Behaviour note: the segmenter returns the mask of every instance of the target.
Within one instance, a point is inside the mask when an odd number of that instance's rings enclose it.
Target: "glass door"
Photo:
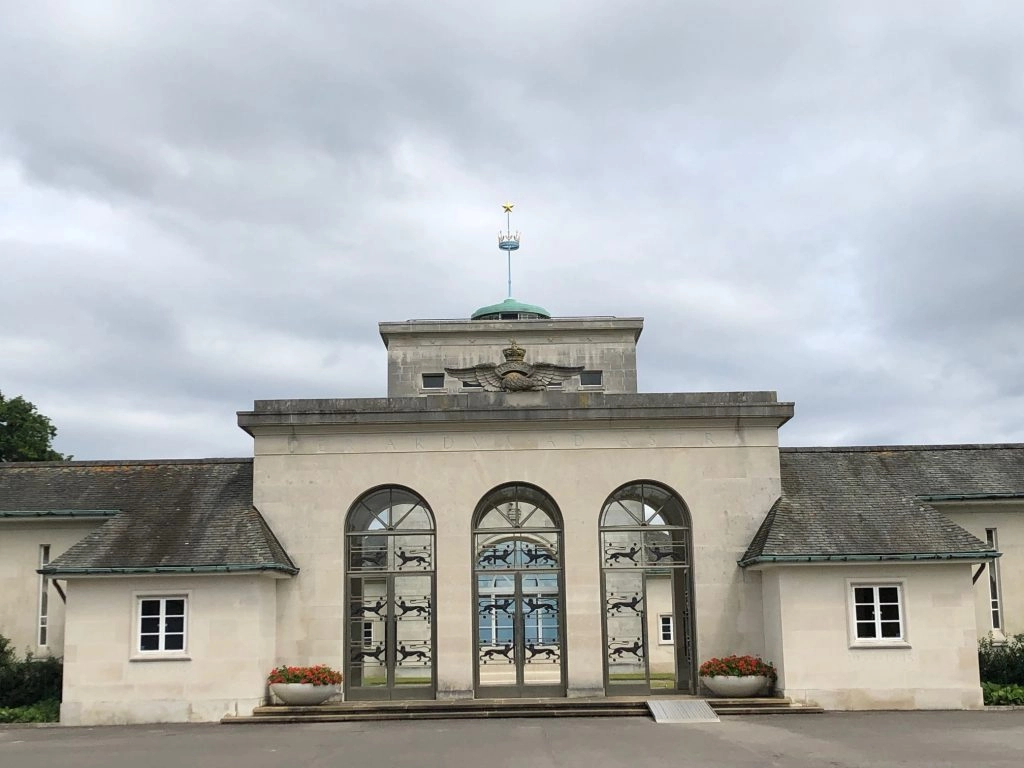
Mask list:
[[[530,486],[505,486],[490,495],[478,514],[474,542],[476,676],[476,696],[489,698],[565,696],[564,638],[564,617],[561,575],[561,532],[551,503],[543,493]]]
[[[433,600],[434,588],[433,555],[433,519],[422,500],[404,489],[381,489],[358,502],[351,513],[347,538],[348,562],[348,613],[345,687],[347,699],[354,700],[432,699],[435,695]]]
[[[605,682],[607,695],[645,695],[661,693],[696,693],[696,686],[692,599],[692,580],[688,513],[680,500],[667,489],[652,483],[639,483],[619,489],[606,504],[601,518],[602,585],[604,600]]]

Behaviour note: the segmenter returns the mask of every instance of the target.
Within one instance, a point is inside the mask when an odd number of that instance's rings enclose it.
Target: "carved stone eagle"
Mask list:
[[[512,339],[510,347],[503,350],[505,362],[500,364],[486,363],[467,368],[444,368],[447,374],[460,380],[465,384],[475,384],[480,386],[486,391],[503,391],[508,392],[545,390],[549,384],[556,384],[584,370],[584,366],[572,367],[544,363],[530,364],[525,362],[525,350]]]

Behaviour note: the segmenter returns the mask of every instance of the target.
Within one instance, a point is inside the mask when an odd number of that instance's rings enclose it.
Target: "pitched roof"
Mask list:
[[[759,562],[781,562],[874,559],[975,559],[991,554],[986,544],[947,518],[927,502],[941,498],[1012,498],[1024,496],[1024,444],[995,445],[889,446],[831,448],[780,448],[782,495],[769,512],[739,564],[748,565]]]
[[[44,462],[0,464],[0,517],[73,516],[74,511],[120,510],[45,568],[46,573],[64,575],[113,573],[264,571],[298,572],[295,566],[252,501],[252,459],[207,459],[203,460]]]

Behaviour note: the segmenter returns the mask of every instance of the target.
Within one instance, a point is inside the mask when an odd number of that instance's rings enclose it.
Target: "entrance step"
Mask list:
[[[221,722],[227,724],[327,722],[395,720],[520,718],[535,717],[650,717],[649,697],[602,697],[596,698],[521,699],[456,699],[431,701],[351,702],[302,707],[292,706],[263,706],[255,708],[251,716],[225,716]],[[717,715],[818,713],[820,708],[795,704],[786,699],[773,698],[717,699],[703,700],[697,697],[656,697],[661,701],[696,702],[705,701]]]

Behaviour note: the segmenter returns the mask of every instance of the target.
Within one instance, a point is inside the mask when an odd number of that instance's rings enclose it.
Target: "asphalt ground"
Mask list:
[[[715,724],[658,724],[643,718],[582,718],[302,724],[298,725],[181,725],[65,728],[0,726],[0,768],[223,768],[228,765],[249,768],[316,768],[327,766],[370,768],[521,768],[627,766],[634,768],[709,766],[728,768],[779,766],[798,768],[957,766],[976,768],[1024,765],[1024,710],[1000,712],[880,712],[728,717]]]

